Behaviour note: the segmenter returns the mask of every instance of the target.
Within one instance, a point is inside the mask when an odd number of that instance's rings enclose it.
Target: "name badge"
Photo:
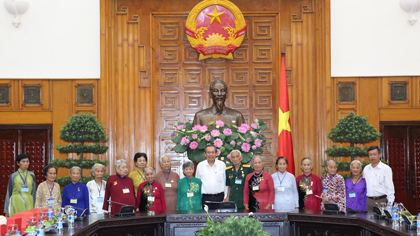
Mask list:
[[[74,216],[73,215],[69,215],[68,218],[68,222],[74,222]]]
[[[153,196],[148,196],[148,201],[154,202],[155,201],[155,197]]]
[[[128,188],[124,188],[123,191],[124,194],[129,193],[130,193],[130,190]]]
[[[307,191],[306,189],[306,194],[309,195],[313,194],[313,193],[312,189],[308,189]]]
[[[235,179],[235,184],[242,184],[242,179]]]
[[[349,197],[352,198],[356,197],[356,193],[349,193]]]
[[[327,194],[328,193],[328,189],[324,188],[323,191],[324,194]]]
[[[104,202],[104,198],[102,197],[97,197],[97,202],[100,203]]]
[[[57,229],[62,229],[63,227],[63,222],[57,222]]]
[[[284,192],[284,187],[279,187],[276,189],[280,192]]]
[[[54,204],[55,202],[54,198],[50,198],[47,200],[48,204]]]
[[[252,190],[255,191],[259,191],[259,185],[256,185],[252,187]]]
[[[70,203],[75,204],[77,204],[77,199],[70,199]]]
[[[172,184],[167,182],[166,184],[165,182],[165,187],[171,188]]]
[[[21,192],[29,192],[29,188],[27,187],[21,187]]]
[[[194,193],[192,192],[187,192],[187,197],[193,197],[194,195]]]

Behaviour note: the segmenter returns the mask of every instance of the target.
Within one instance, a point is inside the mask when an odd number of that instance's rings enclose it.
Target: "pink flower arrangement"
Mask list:
[[[176,129],[181,130],[186,128],[186,125],[185,124],[181,124],[181,125],[176,126]]]
[[[181,140],[180,144],[183,145],[185,145],[191,142],[189,140],[188,137],[189,136],[184,136]]]
[[[218,148],[219,148],[223,145],[223,141],[219,138],[217,138],[214,142],[214,146]]]
[[[223,130],[223,134],[227,136],[233,135],[232,134],[232,130],[228,128],[227,128]]]
[[[193,150],[197,148],[198,147],[198,143],[196,141],[192,141],[194,142],[191,142],[189,146],[191,150],[192,148]]]
[[[216,137],[218,137],[220,135],[220,131],[216,129],[215,129],[211,131],[211,136]]]
[[[245,134],[247,132],[246,128],[241,126],[242,127],[238,127],[238,132]]]
[[[198,124],[194,126],[193,125],[192,130],[200,130],[201,126],[202,125]]]
[[[217,120],[216,123],[216,125],[220,127],[224,127],[225,123],[221,120]]]
[[[251,145],[247,143],[243,143],[241,147],[242,151],[247,152],[249,152],[251,147]]]
[[[242,127],[246,129],[246,132],[250,130],[250,126],[248,124],[244,123],[243,124],[242,123],[240,127]]]

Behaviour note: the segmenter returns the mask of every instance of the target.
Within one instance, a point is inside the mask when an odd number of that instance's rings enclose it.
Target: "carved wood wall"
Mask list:
[[[1,79],[0,86],[7,84],[10,98],[8,104],[0,104],[0,123],[5,124],[53,124],[53,145],[64,144],[59,138],[59,128],[75,112],[94,112],[109,131],[109,149],[106,155],[89,157],[111,160],[109,171],[114,172],[112,164],[116,159],[125,158],[131,169],[135,169],[132,157],[137,151],[146,152],[149,156],[149,165],[156,166],[160,155],[167,153],[173,156],[174,164],[180,164],[182,157],[175,157],[168,138],[172,124],[179,119],[191,119],[195,112],[210,105],[207,93],[207,86],[212,79],[219,77],[228,82],[231,92],[228,105],[243,112],[247,119],[263,118],[269,125],[265,165],[273,170],[273,162],[277,149],[277,115],[278,97],[277,90],[280,66],[279,57],[281,49],[286,50],[286,69],[288,80],[293,141],[297,175],[301,173],[299,162],[304,157],[313,157],[315,165],[314,173],[322,174],[321,162],[326,159],[324,150],[332,144],[326,137],[331,127],[335,125],[339,118],[352,111],[360,115],[367,115],[374,126],[379,128],[379,121],[392,120],[420,120],[420,77],[364,78],[330,78],[330,64],[329,1],[309,0],[265,0],[256,2],[239,0],[232,1],[243,11],[249,26],[247,37],[242,47],[237,50],[233,61],[215,60],[197,61],[195,52],[189,47],[183,32],[183,23],[189,11],[196,5],[198,1],[146,0],[101,0],[101,77],[96,80],[53,80]],[[42,105],[26,106],[22,104],[24,84],[40,84]],[[408,101],[389,102],[390,83],[406,80]],[[93,85],[93,103],[88,105],[77,103],[77,86]],[[338,91],[347,91],[355,87],[354,102],[338,102]],[[68,157],[54,149],[54,156],[63,159]],[[68,175],[63,172],[58,175]]]

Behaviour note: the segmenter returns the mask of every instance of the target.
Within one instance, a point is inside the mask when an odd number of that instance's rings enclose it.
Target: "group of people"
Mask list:
[[[205,160],[199,163],[194,177],[194,164],[189,161],[181,165],[185,177],[180,179],[179,175],[171,170],[171,159],[165,155],[159,158],[161,171],[156,173],[154,168],[147,165],[147,155],[143,153],[135,153],[134,160],[137,169],[129,174],[127,161],[120,159],[115,162],[116,174],[110,176],[108,180],[104,181],[105,166],[97,163],[92,168],[91,172],[94,179],[85,185],[79,182],[82,175],[82,169],[76,166],[70,169],[71,183],[65,186],[62,195],[58,183],[56,183],[57,167],[53,165],[47,165],[42,172],[46,180],[37,187],[34,173],[28,170],[31,160],[30,155],[22,154],[15,159],[19,169],[10,176],[6,197],[4,212],[11,217],[16,213],[30,209],[51,206],[57,214],[62,206],[71,205],[76,209],[79,216],[85,208],[89,210],[87,214],[102,214],[109,211],[113,214],[119,213],[122,206],[131,204],[138,211],[197,210],[201,210],[207,201],[234,201],[238,209],[254,211],[262,209],[274,209],[280,211],[290,211],[295,209],[316,210],[324,209],[325,203],[336,203],[341,211],[351,210],[362,211],[371,210],[379,202],[394,202],[394,190],[391,168],[380,161],[382,151],[376,146],[370,147],[368,151],[371,164],[365,167],[362,179],[362,166],[360,161],[353,161],[350,165],[350,170],[353,176],[345,181],[337,172],[336,162],[330,159],[326,163],[326,174],[320,178],[312,173],[313,164],[311,158],[302,158],[301,167],[304,173],[296,178],[287,171],[288,160],[280,156],[276,161],[277,172],[270,174],[264,171],[263,159],[258,156],[253,158],[252,165],[242,164],[242,156],[240,150],[234,150],[229,154],[233,166],[226,167],[225,163],[216,158],[217,154],[215,146],[209,145],[204,150]]]

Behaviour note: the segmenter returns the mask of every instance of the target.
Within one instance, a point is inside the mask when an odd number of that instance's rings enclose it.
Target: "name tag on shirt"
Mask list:
[[[57,229],[62,229],[63,227],[63,222],[57,222]]]
[[[284,187],[279,187],[276,189],[280,192],[284,192]]]
[[[259,185],[254,185],[256,186],[252,186],[252,190],[255,191],[259,191]]]
[[[77,204],[77,199],[70,199],[70,203],[75,204]]]
[[[148,201],[154,202],[155,201],[155,197],[153,196],[148,196]]]
[[[328,189],[324,188],[323,191],[324,194],[327,194],[328,193]]]
[[[99,203],[103,203],[104,202],[104,198],[102,197],[97,197],[97,202]]]
[[[356,197],[356,193],[349,193],[349,197],[352,198]]]
[[[29,192],[29,188],[27,187],[21,187],[21,192]]]
[[[167,182],[165,183],[165,187],[171,188],[172,184]]]
[[[306,189],[306,194],[309,195],[313,194],[313,193],[312,189],[308,189],[307,191]]]
[[[48,204],[54,204],[55,202],[56,201],[52,198],[50,198],[47,200]]]
[[[235,184],[242,184],[242,179],[235,179]]]
[[[187,192],[187,197],[193,197],[194,195],[194,193],[192,192]]]
[[[124,194],[129,193],[130,193],[130,190],[128,188],[124,188],[123,191]]]

